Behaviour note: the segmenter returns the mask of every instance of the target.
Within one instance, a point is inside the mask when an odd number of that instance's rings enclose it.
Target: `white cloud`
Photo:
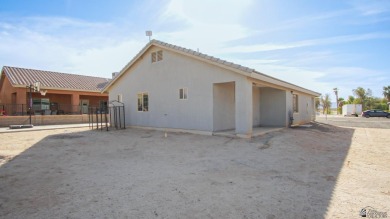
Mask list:
[[[348,42],[375,39],[379,39],[390,38],[390,33],[367,33],[369,34],[346,35],[326,38],[316,39],[305,40],[281,44],[268,43],[251,45],[241,46],[235,46],[222,49],[223,52],[230,53],[241,53],[260,52],[267,51],[282,50],[302,47],[322,45],[336,44]]]
[[[114,22],[94,22],[64,17],[35,17],[9,18],[0,20],[0,56],[1,64],[7,65],[109,77],[111,72],[120,71],[147,42],[144,32],[148,27],[154,27],[154,38],[195,50],[199,48],[201,52],[220,57],[255,69],[269,75],[303,87],[323,93],[331,93],[334,86],[340,88],[340,95],[350,95],[352,89],[360,85],[373,89],[374,95],[381,96],[378,85],[390,80],[389,76],[382,72],[358,67],[357,61],[361,54],[345,54],[349,51],[337,52],[330,46],[324,51],[315,50],[314,46],[339,44],[349,42],[390,38],[390,33],[378,32],[336,36],[334,31],[323,38],[317,33],[315,38],[308,39],[311,35],[305,35],[306,40],[297,40],[285,41],[290,38],[285,36],[284,41],[277,40],[276,35],[287,36],[294,29],[305,29],[323,21],[347,17],[352,14],[350,9],[332,11],[321,14],[304,16],[296,19],[292,18],[280,23],[266,23],[267,27],[259,31],[248,28],[245,22],[248,10],[253,5],[253,0],[205,1],[170,0],[166,6],[155,6],[149,11],[141,6],[136,10],[145,12]],[[360,10],[362,15],[384,14],[371,6]],[[294,50],[292,55],[292,48],[312,47],[314,51],[302,50]],[[253,56],[252,52],[268,52],[259,53],[259,57]],[[263,32],[269,34],[264,40]],[[364,79],[369,74],[370,80]],[[246,43],[241,46],[238,42]],[[231,42],[235,41],[234,47]],[[257,15],[252,16],[257,19]]]
[[[118,71],[141,49],[145,42],[120,34],[122,30],[118,27],[109,23],[102,23],[88,22],[76,19],[56,17],[30,17],[12,22],[4,22],[0,23],[0,57],[4,65],[32,68],[99,76],[104,77],[110,77],[111,72]]]
[[[355,0],[351,1],[350,2],[356,11],[357,10],[361,15],[366,16],[370,16],[379,15],[390,11],[390,2],[387,0],[366,1]]]
[[[156,36],[160,39],[180,45],[193,45],[192,50],[200,47],[201,51],[208,53],[217,53],[221,47],[223,47],[227,42],[245,37],[250,35],[250,31],[241,24],[240,20],[252,3],[250,0],[236,1],[231,0],[227,1],[220,0],[214,1],[207,1],[203,0],[197,1],[171,0],[166,9],[162,14],[160,18],[162,23],[172,20],[186,24],[185,28],[178,31],[168,32],[159,32]]]

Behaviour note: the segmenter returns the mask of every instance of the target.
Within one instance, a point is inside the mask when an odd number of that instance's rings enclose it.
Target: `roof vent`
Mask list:
[[[120,73],[118,72],[113,72],[112,74],[112,78],[114,78]]]

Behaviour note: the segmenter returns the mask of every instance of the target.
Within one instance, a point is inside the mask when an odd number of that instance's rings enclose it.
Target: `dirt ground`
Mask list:
[[[315,123],[310,126],[287,129],[250,139],[240,139],[179,133],[171,133],[165,138],[163,132],[137,129],[103,132],[81,128],[0,134],[0,218],[268,218],[359,218],[359,211],[368,205],[378,211],[390,213],[390,129],[379,128],[339,127],[329,124]]]

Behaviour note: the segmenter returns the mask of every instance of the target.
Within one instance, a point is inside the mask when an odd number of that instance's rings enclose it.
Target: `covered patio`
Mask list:
[[[213,134],[218,135],[232,136],[249,137],[260,135],[272,131],[287,127],[289,123],[288,108],[292,101],[291,93],[287,91],[269,86],[263,83],[256,82],[249,80],[237,81],[217,83],[213,83]]]

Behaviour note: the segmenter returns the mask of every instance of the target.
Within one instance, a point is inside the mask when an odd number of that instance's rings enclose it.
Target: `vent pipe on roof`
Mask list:
[[[120,73],[118,72],[113,72],[112,74],[112,78],[114,78]]]

